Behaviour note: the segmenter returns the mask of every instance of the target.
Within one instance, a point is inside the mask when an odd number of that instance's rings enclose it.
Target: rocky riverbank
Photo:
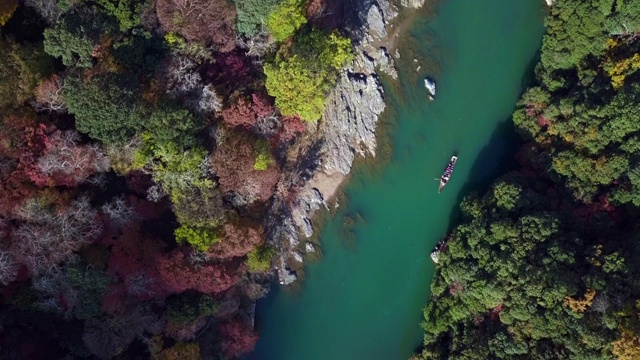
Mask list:
[[[328,203],[334,196],[351,170],[355,157],[376,156],[376,129],[380,115],[385,108],[384,90],[380,81],[379,72],[393,79],[398,79],[393,59],[389,53],[399,32],[394,26],[402,7],[417,9],[423,5],[424,0],[402,0],[399,7],[386,0],[370,1],[355,0],[351,6],[347,5],[351,12],[345,27],[355,46],[355,56],[351,65],[341,73],[336,86],[327,99],[326,106],[315,135],[310,142],[317,145],[308,147],[309,154],[302,157],[314,160],[307,163],[301,177],[304,183],[294,202],[288,203],[276,198],[272,204],[268,230],[269,240],[278,250],[276,265],[280,284],[287,285],[298,279],[295,269],[301,268],[305,253],[317,252],[316,245],[306,241],[313,235],[313,215],[320,208],[330,209]]]

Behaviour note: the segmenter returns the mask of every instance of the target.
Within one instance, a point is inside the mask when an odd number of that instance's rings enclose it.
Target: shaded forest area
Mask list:
[[[640,0],[569,1],[559,0],[551,9],[546,21],[547,32],[544,36],[540,62],[536,68],[537,83],[524,93],[513,115],[513,121],[525,142],[517,156],[521,169],[500,177],[485,194],[467,196],[460,206],[464,220],[448,237],[432,284],[432,298],[424,310],[424,349],[413,358],[422,359],[640,359],[640,13]]]
[[[254,301],[265,295],[272,280],[271,265],[275,244],[268,242],[266,221],[272,201],[291,202],[308,175],[298,167],[298,158],[323,111],[325,95],[334,87],[339,70],[352,59],[351,41],[337,31],[339,10],[315,0],[160,0],[2,0],[0,10],[0,359],[233,359],[252,349],[258,337],[253,328]]]

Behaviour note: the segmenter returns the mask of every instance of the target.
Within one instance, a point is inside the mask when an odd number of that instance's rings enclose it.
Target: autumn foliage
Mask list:
[[[260,95],[253,93],[250,100],[240,97],[238,101],[222,112],[222,116],[225,123],[232,127],[239,127],[249,130],[257,124],[259,120],[275,115],[275,109],[269,99],[264,95]]]
[[[180,293],[186,290],[194,290],[208,294],[215,294],[220,293],[228,289],[239,281],[239,271],[242,264],[237,261],[228,261],[220,263],[207,263],[197,266],[189,262],[182,251],[176,250],[166,255],[158,256],[156,260],[156,264],[163,287],[168,293]]]
[[[0,358],[64,358],[68,357],[184,359],[208,357],[199,350],[200,335],[210,336],[219,355],[231,360],[252,349],[257,339],[250,317],[254,301],[265,295],[272,279],[271,264],[277,248],[266,244],[265,217],[271,210],[275,190],[292,205],[303,174],[285,175],[283,169],[295,152],[286,148],[302,141],[306,126],[299,116],[284,116],[267,86],[279,80],[263,71],[279,46],[283,57],[293,44],[307,42],[306,37],[277,42],[272,35],[296,30],[305,24],[305,1],[255,0],[236,2],[229,0],[96,0],[92,1],[0,0],[0,240]],[[312,51],[300,64],[305,69],[327,56]],[[316,33],[309,25],[298,34]],[[294,6],[294,19],[288,12]]]
[[[251,327],[251,325],[245,320],[237,317],[220,325],[220,333],[224,335],[225,340],[222,344],[222,350],[229,358],[235,358],[252,350],[257,342],[258,337]]]
[[[232,49],[235,45],[235,9],[231,3],[225,0],[157,0],[157,14],[161,24],[165,30],[179,33],[187,39],[191,41],[200,41],[213,44],[219,51],[226,52]]]
[[[235,223],[228,223],[224,225],[220,242],[213,245],[208,252],[212,258],[219,258],[219,259],[244,256],[254,248],[261,245],[265,241],[262,226],[256,224],[244,223],[237,224]]]
[[[255,170],[253,165],[255,161],[254,146],[250,136],[243,133],[231,130],[226,132],[225,138],[214,153],[211,160],[212,167],[218,177],[221,190],[225,192],[234,191],[241,195],[248,204],[256,200],[265,201],[271,197],[274,192],[274,188],[278,180],[279,174],[279,170],[276,164],[270,165],[265,171]]]

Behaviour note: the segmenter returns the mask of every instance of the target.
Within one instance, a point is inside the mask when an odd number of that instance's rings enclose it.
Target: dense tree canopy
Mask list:
[[[237,31],[250,37],[251,36],[263,30],[267,25],[267,20],[269,16],[283,0],[243,0],[241,1],[236,1],[237,19]]]
[[[447,239],[442,249],[432,288],[432,298],[424,311],[424,350],[415,357],[429,359],[629,359],[637,357],[640,323],[637,304],[640,294],[637,278],[640,250],[638,246],[638,150],[640,78],[634,57],[640,49],[640,1],[610,1],[595,2],[557,1],[547,19],[548,29],[543,41],[541,62],[536,69],[537,82],[523,94],[513,117],[517,129],[526,141],[518,155],[523,169],[500,178],[484,196],[467,196],[461,205],[464,220]]]
[[[121,142],[127,141],[137,132],[143,129],[146,115],[145,109],[138,96],[140,89],[139,85],[129,77],[125,75],[110,74],[86,79],[79,77],[73,77],[67,78],[63,95],[64,101],[70,113],[76,115],[76,125],[78,130],[106,143]]]
[[[0,279],[0,359],[81,358],[116,359],[235,359],[252,349],[258,339],[252,324],[255,300],[265,295],[275,274],[270,266],[278,248],[273,244],[273,223],[265,220],[294,199],[307,172],[292,168],[311,140],[300,135],[308,130],[297,113],[316,120],[340,68],[351,59],[349,39],[312,29],[305,16],[306,1],[258,0],[0,0]],[[312,97],[311,106],[305,109],[305,93]],[[307,83],[319,84],[306,90]]]
[[[92,66],[92,59],[102,42],[112,31],[114,25],[112,19],[105,16],[101,12],[84,8],[72,11],[63,15],[54,27],[45,30],[44,35],[44,48],[50,55],[61,58],[63,63],[67,66],[75,66],[87,68]]]
[[[350,40],[334,33],[327,35],[316,29],[312,29],[309,33],[299,36],[291,48],[285,47],[281,48],[272,63],[265,64],[264,71],[267,76],[266,85],[269,95],[276,97],[276,105],[283,115],[298,115],[303,119],[312,121],[320,119],[324,107],[325,99],[328,92],[335,84],[339,69],[352,59]]]

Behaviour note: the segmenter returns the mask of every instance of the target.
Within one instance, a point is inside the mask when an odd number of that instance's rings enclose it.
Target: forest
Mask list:
[[[275,245],[269,242],[265,223],[272,201],[292,202],[306,175],[295,167],[298,154],[323,111],[325,95],[334,87],[339,70],[353,59],[351,40],[340,33],[335,21],[326,21],[332,10],[321,0],[10,0],[0,1],[0,359],[234,359],[251,350],[257,339],[253,324],[255,300],[265,295],[273,279],[270,270]]]
[[[424,311],[424,345],[413,359],[640,359],[640,4],[638,0],[573,1],[559,0],[551,8],[546,20],[547,31],[543,39],[535,83],[524,92],[513,115],[513,121],[524,142],[517,155],[519,167],[496,180],[484,194],[469,194],[461,203],[462,222],[446,237],[431,288],[432,296]]]

